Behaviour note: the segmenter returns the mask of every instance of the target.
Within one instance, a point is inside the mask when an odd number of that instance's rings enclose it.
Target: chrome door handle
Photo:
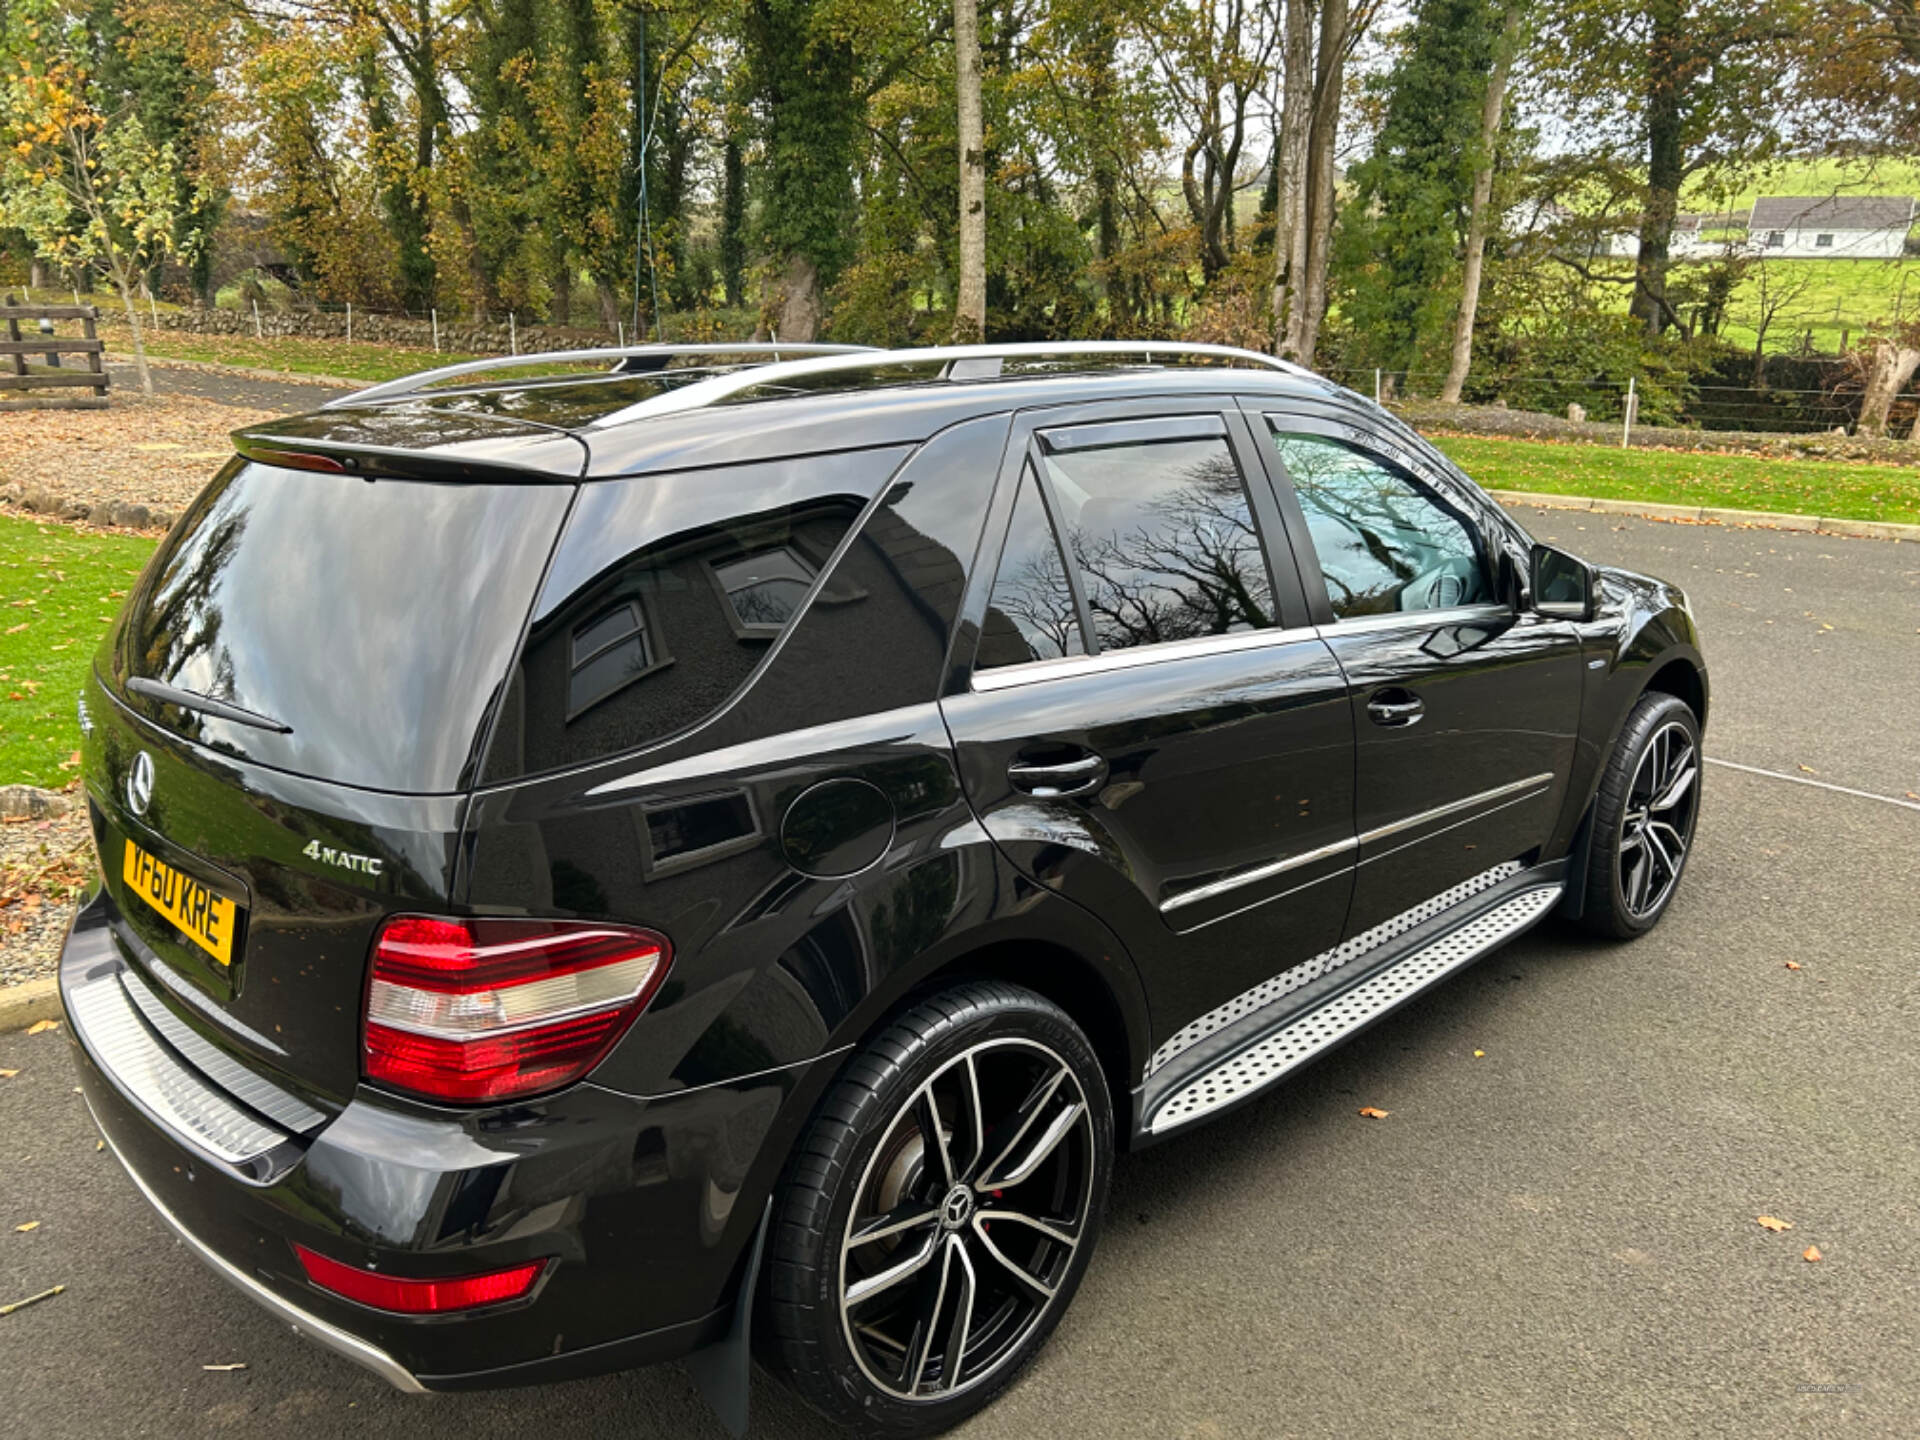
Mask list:
[[[1015,789],[1036,798],[1063,798],[1087,793],[1104,784],[1108,770],[1106,761],[1097,754],[1086,754],[1074,759],[1052,763],[1014,761],[1008,768],[1009,781]]]
[[[1424,703],[1419,697],[1406,690],[1391,688],[1376,693],[1370,700],[1367,707],[1370,718],[1377,724],[1386,727],[1405,727],[1417,723],[1424,715]]]

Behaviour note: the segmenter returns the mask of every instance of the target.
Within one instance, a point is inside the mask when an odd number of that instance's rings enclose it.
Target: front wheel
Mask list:
[[[1684,701],[1666,694],[1650,693],[1642,697],[1628,717],[1603,774],[1594,805],[1582,921],[1590,931],[1610,938],[1629,939],[1649,931],[1665,912],[1677,890],[1692,846],[1701,793],[1700,723]]]
[[[1112,1164],[1114,1122],[1103,1072],[1084,1034],[1063,1011],[1035,993],[984,980],[942,991],[905,1012],[855,1057],[826,1100],[788,1168],[770,1237],[769,1359],[801,1396],[830,1418],[874,1435],[934,1435],[978,1411],[1004,1390],[1043,1344],[1079,1285],[1097,1236]]]

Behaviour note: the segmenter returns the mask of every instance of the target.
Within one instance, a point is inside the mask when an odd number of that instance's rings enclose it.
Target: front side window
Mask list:
[[[1835,236],[1830,233],[1823,233],[1816,236],[1816,248],[1831,248],[1834,244]]]
[[[1438,609],[1489,602],[1493,594],[1475,529],[1426,485],[1364,452],[1329,438],[1274,430],[1273,440],[1299,501],[1335,616],[1340,619]]]

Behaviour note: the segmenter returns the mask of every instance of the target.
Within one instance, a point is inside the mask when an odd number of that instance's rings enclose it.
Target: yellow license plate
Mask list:
[[[237,907],[232,900],[216,895],[209,888],[144,851],[129,839],[125,844],[123,878],[130,889],[224,966],[230,966]]]

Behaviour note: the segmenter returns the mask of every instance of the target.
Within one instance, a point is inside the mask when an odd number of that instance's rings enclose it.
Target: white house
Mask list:
[[[1896,258],[1901,256],[1914,219],[1914,197],[1875,196],[1871,197],[1823,196],[1819,197],[1767,197],[1756,201],[1749,224],[1749,246],[1752,253],[1771,258]]]

